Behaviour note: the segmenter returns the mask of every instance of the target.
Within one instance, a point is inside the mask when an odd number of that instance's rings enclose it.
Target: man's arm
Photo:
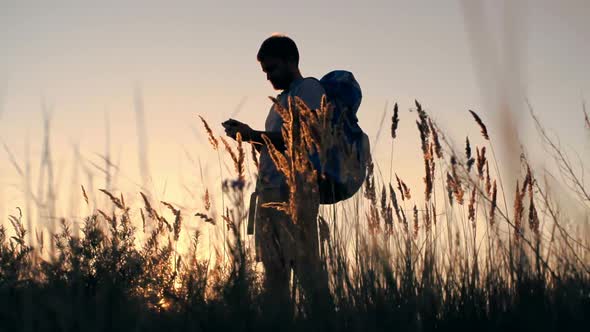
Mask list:
[[[270,140],[276,149],[282,152],[285,150],[285,146],[284,141],[282,137],[282,133],[278,132],[258,131],[253,129],[246,124],[233,119],[230,119],[221,124],[224,126],[227,135],[235,139],[238,132],[242,135],[243,140],[247,142],[254,143],[256,149],[260,152],[262,147],[265,143],[261,135],[266,135]]]
[[[261,135],[266,135],[272,143],[276,149],[282,152],[285,150],[285,144],[282,135],[282,133],[278,132],[267,132],[263,131],[251,130],[250,135],[247,140],[248,142],[260,143],[255,145],[258,151],[265,143]]]

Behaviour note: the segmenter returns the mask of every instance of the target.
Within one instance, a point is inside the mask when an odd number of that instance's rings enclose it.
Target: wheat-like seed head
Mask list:
[[[463,192],[461,181],[457,173],[457,163],[455,155],[451,156],[451,168],[452,180],[450,184],[451,184],[453,191],[455,195],[455,198],[458,204],[462,205],[463,201],[464,191]]]
[[[476,223],[475,222],[475,212],[476,190],[477,190],[476,186],[474,186],[471,193],[470,200],[468,206],[468,220],[472,222],[472,226],[475,228]]]
[[[490,225],[494,225],[495,211],[497,207],[497,193],[496,180],[494,180],[492,186],[492,194],[490,214]]]
[[[201,120],[203,124],[208,135],[208,138],[210,143],[216,151],[218,148],[219,144],[217,140],[210,127],[206,121],[203,117],[199,115],[199,117]]]
[[[418,214],[418,210],[416,205],[414,203],[413,210],[413,218],[414,224],[413,235],[414,239],[416,239],[418,235],[419,229]]]
[[[204,206],[206,211],[210,211],[209,210],[211,207],[211,201],[209,192],[207,188],[206,187],[205,193],[203,199]]]
[[[491,195],[491,185],[489,169],[489,164],[487,159],[486,161],[486,175],[485,186],[486,192],[488,196]]]
[[[402,223],[402,219],[400,215],[400,209],[396,195],[395,191],[391,183],[389,183],[389,187],[390,199],[393,205],[394,211],[395,211],[398,222]]]
[[[439,136],[438,128],[436,126],[431,120],[429,116],[428,120],[430,131],[434,145],[436,154],[438,158],[442,158],[443,156],[442,151],[442,147],[440,143]]]
[[[425,200],[429,202],[430,198],[433,188],[432,173],[431,168],[431,164],[428,158],[424,158],[425,173],[425,177],[423,178],[425,185]]]
[[[446,185],[447,193],[449,201],[449,203],[452,207],[453,203],[453,195],[455,191],[455,186],[454,179],[450,173],[448,172],[447,171]]]
[[[257,152],[255,147],[254,144],[251,144],[251,156],[257,170],[259,168],[259,164]]]
[[[145,216],[142,208],[140,208],[140,213],[142,221],[142,230],[145,235],[146,229]]]
[[[436,164],[435,159],[432,157],[434,156],[433,151],[434,144],[431,143],[430,146],[430,154],[431,158],[429,159],[430,165],[431,177],[433,184],[435,179],[435,174]]]
[[[161,201],[161,203],[171,210],[175,217],[175,219],[173,225],[173,229],[174,239],[176,242],[179,238],[180,230],[181,230],[182,218],[181,212],[180,210],[173,207],[170,203],[163,201]]]
[[[105,189],[99,189],[99,191],[100,191],[107,195],[114,204],[120,209],[125,210],[125,207],[122,200],[116,197]]]
[[[392,204],[388,204],[387,199],[387,190],[385,185],[384,183],[381,193],[381,215],[384,221],[386,233],[387,235],[391,234],[393,225],[393,211],[391,205]]]
[[[472,115],[474,118],[476,122],[480,127],[482,135],[486,140],[489,140],[489,136],[488,133],[487,128],[481,119],[474,111],[470,110],[469,111]]]
[[[532,191],[529,191],[529,227],[533,233],[534,234],[538,237],[539,235],[539,220],[537,211],[535,205]]]
[[[396,133],[398,126],[399,122],[398,111],[398,105],[399,104],[395,103],[393,112],[391,130],[391,135],[392,139],[395,139],[396,137]]]
[[[214,219],[210,217],[206,214],[197,212],[195,215],[196,216],[202,219],[203,221],[211,224],[214,225],[216,224]]]
[[[431,204],[432,208],[432,218],[434,226],[438,225],[437,224],[436,206],[435,204]]]
[[[81,187],[84,199],[87,205],[89,204],[89,202],[87,194],[83,185],[81,185]]]
[[[486,162],[486,158],[485,154],[486,152],[486,148],[485,146],[480,150],[476,148],[477,156],[477,167],[478,175],[479,179],[483,180],[483,176],[484,176],[483,172],[484,166]]]
[[[472,152],[470,144],[469,139],[470,138],[466,137],[465,147],[465,151],[467,162],[467,166],[468,172],[470,172],[473,165],[475,161],[476,160],[472,158]]]
[[[523,208],[523,193],[519,189],[519,183],[517,179],[514,207],[514,235],[515,241],[519,241],[521,234],[521,224],[524,206]]]

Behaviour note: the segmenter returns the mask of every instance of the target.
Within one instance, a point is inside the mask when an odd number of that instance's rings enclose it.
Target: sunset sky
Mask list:
[[[144,107],[150,170],[158,196],[194,209],[201,209],[200,196],[204,192],[197,157],[202,163],[206,185],[219,187],[219,167],[216,154],[208,144],[197,115],[202,115],[219,135],[223,132],[220,123],[231,116],[261,130],[270,105],[267,97],[276,95],[255,58],[261,42],[275,32],[285,33],[296,41],[301,55],[300,66],[303,75],[319,77],[335,68],[353,71],[364,93],[358,119],[372,140],[374,157],[388,174],[391,143],[389,124],[393,102],[400,103],[400,130],[394,146],[394,170],[412,184],[420,184],[423,171],[415,122],[416,114],[408,112],[417,98],[442,128],[460,144],[468,134],[475,144],[481,143],[479,130],[466,110],[475,109],[489,125],[491,136],[500,135],[497,117],[502,91],[507,91],[523,143],[539,153],[533,159],[541,163],[545,157],[533,147],[537,140],[523,101],[528,97],[544,124],[559,136],[563,145],[576,149],[584,162],[588,160],[588,137],[583,124],[582,99],[590,100],[590,5],[587,0],[487,1],[187,1],[101,1],[92,3],[0,0],[0,136],[22,166],[25,158],[24,141],[28,134],[35,178],[42,149],[42,100],[52,109],[51,143],[65,214],[72,184],[73,144],[78,143],[83,157],[98,163],[105,150],[105,117],[110,118],[111,154],[121,168],[117,189],[136,194],[140,177],[134,97],[140,94]],[[22,184],[2,147],[0,169],[0,211],[2,219],[23,203]],[[379,140],[375,140],[386,104],[388,113]],[[181,182],[197,196],[191,197],[181,186]],[[78,180],[84,185],[85,177],[81,172]],[[103,187],[98,177],[94,188]]]

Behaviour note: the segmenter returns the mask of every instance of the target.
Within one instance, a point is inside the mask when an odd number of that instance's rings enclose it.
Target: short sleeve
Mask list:
[[[304,79],[302,83],[293,91],[292,95],[297,96],[304,101],[307,106],[312,109],[318,109],[320,106],[322,97],[325,93],[324,89],[318,80],[314,79]]]

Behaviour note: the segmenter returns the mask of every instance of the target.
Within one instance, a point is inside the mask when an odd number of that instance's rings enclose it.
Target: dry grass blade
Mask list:
[[[396,173],[395,176],[397,184],[397,188],[399,191],[403,202],[405,199],[404,191],[402,187],[401,181]]]
[[[12,215],[9,215],[9,219],[12,225],[15,232],[16,236],[12,236],[11,238],[22,246],[25,246],[25,236],[27,232],[24,227],[23,223],[22,222],[22,212],[21,210],[18,206],[17,209],[19,211],[19,215],[20,216],[16,217]]]
[[[377,195],[375,185],[375,181],[373,171],[373,163],[371,160],[368,166],[368,173],[365,179],[365,188],[364,197],[370,200],[369,210],[365,212],[367,220],[370,234],[372,236],[376,234],[380,231],[379,220],[379,211],[377,207]]]
[[[399,206],[395,191],[393,187],[390,182],[389,187],[390,199],[393,205],[393,207],[399,222],[401,223],[402,221],[402,219],[400,215],[400,206]]]
[[[476,194],[477,188],[474,186],[472,190],[470,200],[468,206],[468,220],[472,222],[473,227],[475,227],[475,208]]]
[[[485,152],[486,154],[486,147],[484,146],[480,151],[477,147],[476,149],[477,159],[477,166],[478,176],[480,180],[483,180],[484,174],[484,167],[486,163],[487,162]]]
[[[282,211],[288,214],[290,213],[290,206],[288,203],[282,202],[269,202],[261,204],[261,207],[267,208],[271,208],[276,209],[280,211]]]
[[[182,217],[181,212],[180,210],[173,207],[170,203],[163,201],[161,201],[161,203],[171,210],[175,217],[175,222],[174,220],[173,226],[174,240],[176,241],[178,240],[181,228],[182,221]]]
[[[443,156],[442,151],[442,147],[440,143],[438,130],[429,117],[428,120],[429,126],[433,141],[436,154],[438,158],[442,158]]]
[[[495,213],[497,206],[497,191],[496,180],[494,180],[492,186],[492,192],[491,196],[492,196],[491,200],[490,219],[490,225],[493,225],[495,220]]]
[[[364,193],[364,197],[370,200],[371,202],[376,204],[376,191],[374,177],[374,165],[372,161],[373,160],[369,161],[369,162],[367,166],[367,174],[365,178],[364,188],[365,187]]]
[[[428,153],[429,140],[430,134],[430,128],[428,124],[428,117],[425,111],[422,109],[420,104],[416,100],[417,112],[420,119],[416,122],[420,135],[421,143],[421,147],[424,155]]]
[[[211,202],[210,195],[208,189],[206,189],[204,194],[203,199],[204,206],[206,211],[209,211],[211,207]]]
[[[105,189],[99,189],[99,191],[100,191],[107,195],[110,199],[119,209],[124,210],[126,209],[122,200],[116,197]]]
[[[414,223],[413,234],[414,239],[416,239],[418,235],[419,229],[419,225],[418,210],[416,205],[414,203],[413,210],[413,219]]]
[[[426,233],[429,233],[431,229],[431,219],[430,210],[428,206],[428,202],[425,202],[424,207],[424,221],[425,229]]]
[[[587,113],[586,108],[585,102],[583,102],[582,104],[582,108],[584,115],[586,129],[590,129],[590,120]]]
[[[411,195],[409,187],[408,187],[402,179],[401,183],[404,190],[404,195],[406,199],[407,200],[411,199]]]
[[[43,253],[44,243],[44,233],[42,229],[40,233],[39,231],[35,230],[35,234],[37,241],[37,245],[38,243],[40,253]]]
[[[431,143],[430,145],[430,149],[429,160],[430,165],[429,170],[430,168],[430,174],[431,180],[434,184],[435,176],[436,163],[435,161],[433,155],[434,157],[433,147],[434,149],[434,144]]]
[[[255,147],[254,144],[251,144],[251,156],[254,163],[257,169],[259,168],[259,164],[257,152]]]
[[[104,217],[104,219],[111,223],[115,222],[114,221],[114,217],[112,217],[110,216],[100,209],[97,209],[97,210],[99,213],[100,214]]]
[[[465,150],[466,157],[467,161],[467,167],[469,173],[476,159],[472,158],[472,152],[470,144],[468,137],[466,137]]]
[[[292,121],[292,117],[288,109],[285,109],[278,100],[278,99],[269,96],[269,99],[273,102],[274,108],[274,109],[281,117],[285,123],[289,123]],[[290,105],[291,104],[291,100],[289,100]]]
[[[431,159],[427,158],[424,158],[425,174],[426,175],[422,178],[425,184],[425,200],[428,201],[430,200],[433,189],[433,176],[432,178],[433,171],[430,169],[434,166],[432,162],[431,164]]]
[[[485,186],[486,192],[488,196],[491,195],[491,185],[492,187],[490,176],[490,172],[488,160],[486,160],[485,169],[486,167],[486,173]]]
[[[153,217],[153,212],[155,212],[155,211],[152,207],[149,201],[149,200],[146,195],[142,192],[140,192],[140,194],[144,202],[144,204],[148,213],[149,216],[150,214],[150,217]]]
[[[154,220],[158,221],[159,223],[158,227],[161,228],[162,224],[166,225],[169,231],[173,231],[171,226],[165,218],[160,216],[157,212],[151,205],[148,198],[147,197],[143,192],[139,192],[142,197],[144,202],[144,205],[148,213],[148,216]]]
[[[237,228],[235,222],[233,218],[233,213],[232,215],[229,211],[229,208],[226,208],[226,210],[225,214],[222,215],[222,220],[226,222],[226,226],[228,231],[230,231],[230,230],[234,232],[234,234],[237,234]]]
[[[283,172],[283,174],[290,174],[290,169],[289,164],[287,160],[283,154],[275,148],[273,143],[267,136],[263,134],[262,137],[269,151],[269,155],[279,171]]]
[[[146,230],[145,216],[143,211],[144,210],[140,208],[140,213],[142,221],[142,228],[144,234]]]
[[[399,122],[398,109],[398,105],[396,102],[394,105],[392,120],[391,131],[391,135],[394,140],[396,137],[396,133],[398,126]]]
[[[229,154],[233,162],[235,170],[238,175],[238,182],[243,183],[245,178],[244,171],[244,162],[245,156],[242,144],[241,134],[237,132],[236,138],[238,146],[237,147],[237,152],[234,152],[228,142],[222,137],[220,138],[224,145],[226,150]]]
[[[524,196],[527,190],[532,193],[534,182],[532,174],[530,167],[527,162],[526,166],[526,170],[527,169],[525,178],[521,192],[521,196],[525,197]]]
[[[81,185],[81,187],[84,199],[87,205],[89,204],[89,200],[87,194],[83,185]]]
[[[2,140],[2,142],[5,152],[7,153],[12,164],[18,173],[22,178],[24,176],[24,172],[23,171],[16,160],[15,156],[14,156],[6,143]]]
[[[432,208],[432,218],[434,226],[438,225],[437,224],[436,206],[436,204],[431,204]]]
[[[521,224],[524,207],[523,206],[523,193],[519,189],[519,182],[517,179],[516,185],[516,189],[514,207],[514,237],[516,242],[519,241],[522,234]]]
[[[242,143],[242,137],[240,133],[237,133],[236,137],[237,143],[237,157],[238,155],[237,162],[235,165],[236,171],[238,175],[238,179],[241,181],[245,181],[245,154]]]
[[[455,198],[458,204],[462,205],[464,201],[463,200],[464,192],[461,181],[457,172],[457,163],[456,158],[453,154],[451,157],[451,170],[452,174],[451,181],[449,181],[449,177],[447,175],[447,182],[449,186],[453,191],[455,195]]]
[[[469,111],[472,115],[477,123],[480,127],[482,136],[487,140],[489,140],[489,136],[488,133],[487,128],[481,119],[474,111],[470,110]]]
[[[224,145],[226,150],[229,154],[231,158],[234,163],[237,163],[238,159],[237,155],[236,155],[227,141],[222,137],[220,137],[220,138]]]
[[[452,176],[448,171],[447,173],[446,182],[447,196],[448,194],[449,203],[452,207],[453,203],[453,195],[455,191],[455,185],[454,180]]]
[[[197,212],[195,215],[196,216],[200,218],[204,221],[213,225],[215,225],[216,224],[214,219],[210,217],[206,214]]]
[[[390,203],[388,203],[387,198],[387,190],[385,185],[384,183],[381,193],[381,214],[382,218],[384,221],[386,234],[391,234],[393,225],[393,210]]]
[[[199,117],[201,120],[204,126],[207,133],[210,144],[212,145],[215,150],[217,150],[219,145],[218,141],[212,131],[210,127],[206,121],[203,117],[199,115]]]
[[[529,191],[529,226],[530,230],[538,237],[540,235],[539,230],[539,220],[537,211],[535,205],[534,200],[534,196],[532,191],[533,190]]]

